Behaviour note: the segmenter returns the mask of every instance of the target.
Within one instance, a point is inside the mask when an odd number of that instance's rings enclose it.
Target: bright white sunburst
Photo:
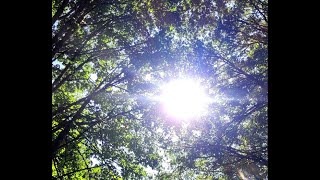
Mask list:
[[[204,91],[201,87],[199,82],[191,79],[183,79],[179,80],[175,80],[170,82],[163,87],[162,93],[160,99],[164,106],[166,113],[174,117],[181,119],[187,119],[200,116],[206,113],[207,106],[209,101],[209,99]]]

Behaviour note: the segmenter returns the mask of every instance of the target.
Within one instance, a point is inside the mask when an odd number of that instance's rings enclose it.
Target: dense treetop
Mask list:
[[[268,2],[264,0],[247,0],[241,1],[227,0],[52,0],[52,169],[52,179],[213,179],[267,179],[268,161],[267,145],[268,137],[267,97],[268,93],[268,41]],[[160,100],[161,88],[171,80],[189,78],[197,79],[212,101],[208,104],[207,112],[185,121],[172,117],[166,113]]]

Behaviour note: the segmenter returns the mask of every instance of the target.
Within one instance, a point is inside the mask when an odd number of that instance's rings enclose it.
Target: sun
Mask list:
[[[171,116],[181,119],[188,119],[201,116],[206,113],[209,98],[207,96],[204,90],[198,81],[191,79],[181,79],[179,80],[174,80],[163,86],[162,93],[160,99],[164,107],[165,112]]]

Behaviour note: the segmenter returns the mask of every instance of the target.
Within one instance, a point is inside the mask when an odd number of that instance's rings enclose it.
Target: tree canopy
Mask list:
[[[218,0],[214,1],[206,0],[52,0],[52,165],[52,179],[59,179],[226,179],[267,179],[268,166],[268,106],[268,2],[264,0]],[[183,122],[177,118],[171,117],[164,111],[161,102],[156,99],[160,96],[163,85],[173,80],[188,77],[198,80],[211,100],[206,113]]]

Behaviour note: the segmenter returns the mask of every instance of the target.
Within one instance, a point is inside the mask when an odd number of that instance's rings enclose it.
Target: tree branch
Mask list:
[[[57,177],[53,177],[53,178],[58,179],[65,177],[63,176],[68,176],[73,174],[79,172],[86,170],[92,169],[100,167],[107,166],[110,170],[111,168],[109,164],[102,164],[100,165],[95,166],[82,169],[80,169],[67,173]]]

